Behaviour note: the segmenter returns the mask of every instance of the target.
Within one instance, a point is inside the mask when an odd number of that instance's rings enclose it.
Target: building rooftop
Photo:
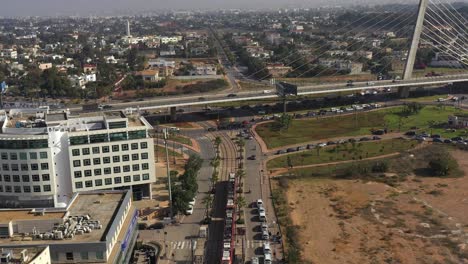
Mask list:
[[[96,227],[88,232],[76,232],[73,237],[60,240],[49,239],[45,240],[33,236],[33,229],[30,234],[18,233],[14,233],[12,238],[0,238],[0,247],[3,245],[28,245],[51,244],[82,242],[91,242],[104,241],[107,234],[108,228],[112,225],[115,215],[119,209],[123,200],[128,192],[107,191],[109,192],[103,192],[79,193],[67,208],[54,208],[22,210],[7,209],[0,211],[0,224],[3,225],[11,222],[23,223],[24,220],[51,220],[55,224],[54,229],[58,226],[67,222],[67,220],[81,218],[88,221],[88,223],[93,222]],[[75,225],[71,221],[69,226]],[[48,230],[51,234],[54,230]],[[96,228],[99,224],[101,228]],[[38,222],[37,227],[41,224]]]
[[[26,247],[10,248],[4,249],[6,248],[0,248],[2,257],[6,257],[8,254],[10,257],[10,262],[7,263],[21,263],[26,264],[34,261],[37,256],[45,250],[47,249],[47,246],[34,246],[32,247]]]
[[[50,114],[46,114],[46,122],[51,122],[62,121],[67,120],[67,116],[66,113],[52,113]]]

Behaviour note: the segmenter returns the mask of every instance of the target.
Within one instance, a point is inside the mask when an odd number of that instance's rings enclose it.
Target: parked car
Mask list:
[[[444,141],[440,138],[433,138],[433,142],[439,143],[443,143]]]
[[[298,149],[294,148],[289,148],[286,150],[289,154],[290,152],[294,152]]]
[[[238,95],[234,94],[228,94],[227,97],[236,97]]]
[[[207,130],[207,131],[212,132],[217,130],[217,129],[213,127],[209,127]]]
[[[248,157],[248,160],[256,160],[256,155],[250,155],[252,156]]]
[[[328,140],[327,145],[334,145],[337,143],[333,141],[329,141]]]
[[[264,204],[263,203],[262,199],[257,199],[256,203],[256,207],[259,208],[259,207],[263,207]]]
[[[284,154],[287,152],[284,150],[278,150],[276,153],[277,155]]]
[[[431,135],[431,138],[435,139],[436,138],[441,138],[441,135],[436,134],[432,134],[434,135]]]
[[[269,240],[269,234],[267,230],[263,231],[262,232],[262,239],[265,240]]]
[[[414,131],[408,131],[404,134],[407,136],[415,136],[416,134],[416,132]]]
[[[317,146],[319,147],[323,147],[327,146],[327,143],[318,143]]]
[[[269,242],[264,242],[263,245],[263,253],[266,254],[271,254],[271,247]]]
[[[374,135],[381,135],[385,134],[385,131],[381,129],[377,130],[376,130],[371,133]]]
[[[372,139],[368,137],[363,137],[358,140],[360,141],[369,141]]]
[[[454,141],[463,141],[463,138],[461,137],[455,137],[450,140]]]
[[[193,213],[193,211],[194,209],[192,205],[191,206],[190,204],[189,209],[186,210],[186,215],[192,215]]]
[[[264,231],[268,231],[268,224],[266,223],[262,223],[261,226],[261,231],[263,232]]]
[[[259,258],[257,257],[252,257],[251,260],[251,264],[259,264]]]
[[[311,149],[315,147],[315,145],[313,144],[308,144],[307,147],[307,149]]]
[[[351,142],[356,142],[357,140],[353,138],[351,138],[347,140],[349,141],[347,142],[353,143]]]
[[[447,144],[453,143],[452,142],[452,140],[448,139],[445,139],[443,142]]]
[[[381,137],[377,136],[373,136],[372,139],[375,140],[381,140]]]
[[[299,146],[298,148],[297,146],[297,151],[301,151],[307,149],[307,146]]]

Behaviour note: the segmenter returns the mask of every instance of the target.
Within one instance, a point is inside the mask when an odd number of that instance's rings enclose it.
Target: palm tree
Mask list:
[[[208,219],[209,217],[209,212],[211,207],[213,203],[213,196],[210,194],[209,194],[202,199],[202,204],[205,205],[205,219]]]
[[[219,147],[222,142],[221,138],[218,136],[217,136],[214,141],[216,149],[216,156],[219,157],[219,153],[220,153]]]
[[[237,199],[237,206],[239,214],[240,216],[241,212],[241,209],[245,207],[247,204],[244,196],[239,196]]]
[[[239,184],[241,191],[243,187],[243,180],[245,176],[246,175],[244,170],[240,169],[236,172],[236,176],[237,176],[239,180]]]

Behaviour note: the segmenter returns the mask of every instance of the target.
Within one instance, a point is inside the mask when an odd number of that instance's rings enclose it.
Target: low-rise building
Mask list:
[[[142,70],[144,71],[137,72],[136,75],[142,77],[144,81],[148,81],[153,82],[158,81],[162,78],[159,77],[159,70]]]
[[[97,72],[97,65],[91,64],[85,64],[84,66],[83,64],[83,69],[84,73],[91,74],[96,74]]]
[[[101,264],[108,263],[128,263],[138,234],[137,224],[138,213],[132,203],[132,190],[119,190],[117,191],[87,192],[75,194],[67,205],[61,208],[21,209],[8,209],[0,210],[0,247],[7,252],[17,250],[21,248],[37,248],[38,255],[31,257],[29,263],[39,264],[52,263],[97,263]]]
[[[49,247],[50,246],[36,245],[33,246],[17,247],[4,248],[0,247],[0,263],[5,264],[14,264],[18,263],[25,264],[51,264],[51,259]]]
[[[17,50],[13,49],[4,49],[0,50],[0,57],[4,58],[13,59],[17,59],[18,57],[18,55]]]
[[[455,114],[457,115],[452,115],[448,117],[448,122],[449,126],[457,128],[468,128],[468,114]]]
[[[195,76],[196,75],[216,75],[217,73],[217,69],[215,65],[210,65],[206,64],[208,65],[195,65],[193,70],[191,70],[189,71],[189,75]]]
[[[268,64],[267,67],[268,71],[272,76],[273,77],[277,78],[278,77],[283,77],[289,72],[293,69],[292,68],[291,66],[286,66],[283,64]]]
[[[53,64],[51,63],[40,63],[38,66],[39,69],[43,71],[47,69],[51,69],[53,66]]]

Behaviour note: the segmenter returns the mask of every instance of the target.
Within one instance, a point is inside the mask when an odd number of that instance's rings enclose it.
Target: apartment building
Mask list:
[[[62,207],[66,205],[75,192],[108,189],[126,189],[131,188],[137,197],[151,197],[151,183],[155,182],[154,145],[147,131],[152,127],[144,118],[137,115],[127,115],[121,111],[90,113],[74,116],[64,113],[50,113],[45,109],[12,110],[0,112],[0,122],[2,129],[0,136],[0,207]]]

